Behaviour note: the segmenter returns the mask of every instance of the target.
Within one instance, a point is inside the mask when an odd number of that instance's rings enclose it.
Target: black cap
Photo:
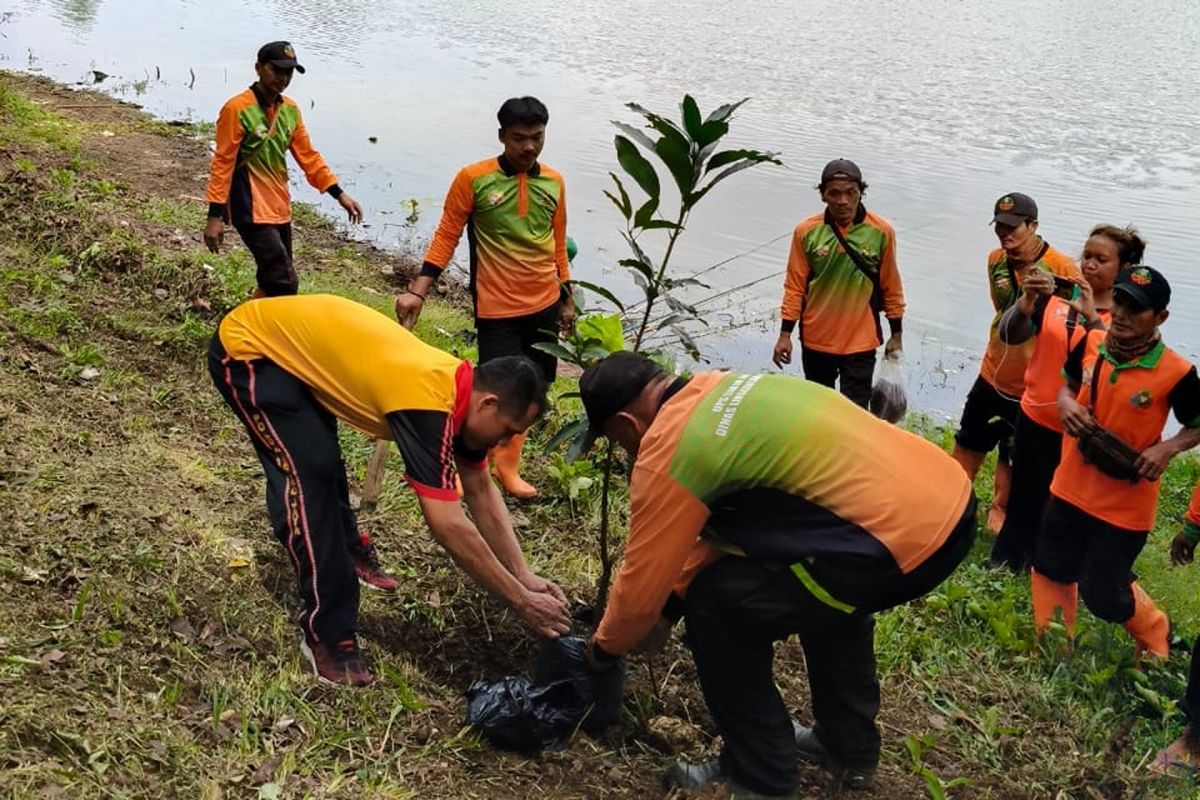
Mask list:
[[[830,181],[841,179],[853,181],[861,186],[863,182],[861,170],[853,161],[846,159],[836,159],[829,162],[822,171],[820,186],[822,187]]]
[[[657,377],[666,374],[660,366],[645,356],[628,351],[620,351],[604,358],[586,370],[579,380],[580,395],[589,423],[589,427],[584,445],[584,453],[591,447],[597,437],[603,435],[601,430],[604,424],[640,395],[642,390]]]
[[[1015,228],[1028,221],[1036,221],[1038,217],[1038,208],[1036,202],[1026,194],[1015,192],[1004,195],[995,202],[992,223],[1001,223]]]
[[[1152,309],[1158,313],[1168,307],[1171,295],[1170,284],[1160,271],[1148,266],[1137,266],[1120,273],[1113,285],[1113,291],[1122,293],[1135,301],[1140,307]]]
[[[276,41],[263,45],[259,50],[257,56],[258,63],[269,63],[273,66],[281,68],[293,68],[301,74],[305,74],[305,68],[297,62],[295,50],[288,41]]]

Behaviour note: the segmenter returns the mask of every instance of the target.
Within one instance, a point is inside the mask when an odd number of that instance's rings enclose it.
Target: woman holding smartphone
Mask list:
[[[1113,284],[1120,271],[1141,262],[1146,245],[1135,229],[1100,224],[1092,230],[1084,246],[1081,258],[1082,281],[1076,281],[1041,270],[1033,271],[1024,278],[1020,300],[1004,314],[999,324],[999,340],[1013,346],[1035,339],[1034,349],[1024,375],[1024,388],[1015,427],[1012,460],[1012,483],[1006,518],[992,549],[991,564],[1024,573],[1032,561],[1035,541],[1049,493],[1049,487],[1060,458],[1063,427],[1057,409],[1058,390],[1064,385],[1061,371],[1069,351],[1085,339],[1089,330],[1108,327]]]

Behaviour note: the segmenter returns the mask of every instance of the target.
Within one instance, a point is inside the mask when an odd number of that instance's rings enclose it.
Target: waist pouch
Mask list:
[[[1140,480],[1141,476],[1136,466],[1136,462],[1141,453],[1112,432],[1102,427],[1097,427],[1077,440],[1077,447],[1085,462],[1093,466],[1107,476],[1135,484]]]

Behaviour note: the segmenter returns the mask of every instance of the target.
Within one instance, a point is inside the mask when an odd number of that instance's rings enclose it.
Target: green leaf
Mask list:
[[[689,207],[693,205],[718,183],[731,175],[761,163],[772,163],[778,165],[783,163],[776,158],[777,153],[758,153],[754,156],[748,156],[742,161],[737,162],[715,175],[702,189],[687,196],[685,202]]]
[[[624,136],[619,135],[614,138],[618,160],[623,169],[632,177],[649,197],[656,199],[660,196],[660,185],[658,176],[652,164],[639,152],[634,144]]]
[[[635,112],[641,114],[650,124],[654,128],[664,135],[677,137],[686,143],[687,139],[685,132],[681,129],[672,121],[655,113],[650,111],[635,103],[627,103],[626,106]]]
[[[707,163],[705,168],[706,172],[711,171],[744,158],[752,157],[757,151],[742,149],[728,150],[719,152],[712,156]]]
[[[620,311],[624,312],[625,308],[624,304],[609,290],[603,287],[593,283],[585,281],[572,279],[567,284],[581,287],[589,291],[595,292],[615,305]]]
[[[653,152],[655,145],[655,141],[641,129],[627,123],[614,120],[612,124],[629,137],[648,150]]]
[[[579,364],[578,356],[575,352],[556,342],[537,342],[532,345],[534,349],[547,353],[570,363]]]
[[[640,226],[644,230],[665,229],[682,230],[682,226],[675,222],[662,219],[651,220]]]
[[[696,344],[692,338],[682,327],[672,325],[672,329],[678,337],[685,350],[691,358],[697,361],[701,361],[701,354]]]
[[[644,262],[634,259],[621,259],[618,264],[627,268],[635,270],[643,275],[648,279],[653,280],[653,271],[652,267]]]
[[[587,339],[594,339],[607,351],[604,355],[626,349],[620,315],[591,314],[576,320],[576,331],[578,335]]]
[[[703,123],[702,122],[699,109],[697,103],[691,95],[685,95],[682,102],[682,114],[685,131],[694,140],[699,140]]]
[[[613,352],[601,344],[597,343],[588,346],[584,349],[581,355],[581,361],[589,366],[600,360],[605,358]]]
[[[696,278],[686,278],[674,279],[671,283],[672,288],[692,286],[698,286],[702,288],[710,288],[712,287]]]
[[[696,173],[691,155],[690,146],[687,142],[676,138],[664,136],[656,145],[655,151],[667,166],[675,180],[682,196],[686,196],[694,188],[699,177]]]
[[[589,425],[586,417],[581,417],[570,422],[563,426],[546,444],[544,448],[544,453],[550,453],[555,451],[565,443],[583,435]]]
[[[628,233],[623,233],[622,235],[630,246],[636,258],[650,267],[652,274],[654,268],[653,261],[650,259],[637,241],[636,238]]]
[[[620,203],[618,206],[627,220],[632,216],[632,204],[627,191],[619,177],[614,172],[609,172],[610,176],[614,182],[620,194]]]
[[[751,98],[747,97],[735,103],[722,105],[709,114],[705,121],[706,123],[714,121],[726,122],[738,108]]]
[[[727,122],[714,120],[703,124],[695,138],[699,146],[703,148],[716,143],[728,133],[729,126]]]
[[[653,215],[657,210],[659,203],[658,199],[652,197],[641,206],[636,213],[633,220],[635,226],[640,227],[644,227],[648,224],[653,221]]]

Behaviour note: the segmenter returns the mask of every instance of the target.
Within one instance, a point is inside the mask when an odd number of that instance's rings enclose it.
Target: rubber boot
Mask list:
[[[953,459],[961,465],[971,481],[973,482],[987,454],[961,447],[957,442],[954,446],[951,454]]]
[[[1003,527],[1006,516],[1006,508],[1011,488],[1012,474],[1011,465],[1005,462],[997,460],[994,479],[994,491],[993,500],[987,516],[987,529],[994,535],[998,534]]]
[[[1031,594],[1036,634],[1040,637],[1048,627],[1054,615],[1055,610],[1061,608],[1063,624],[1067,631],[1069,639],[1073,640],[1078,602],[1078,583],[1065,584],[1056,582],[1040,574],[1035,570],[1031,570]]]
[[[491,450],[493,473],[499,480],[503,489],[510,495],[519,499],[529,499],[537,496],[537,490],[521,478],[519,472],[521,453],[525,439],[525,434],[519,434],[511,437],[506,444],[498,445]]]
[[[1137,642],[1136,654],[1138,658],[1147,653],[1156,659],[1165,660],[1169,657],[1169,621],[1166,614],[1157,607],[1149,596],[1135,581],[1130,585],[1134,595],[1135,607],[1133,616],[1122,625]]]

